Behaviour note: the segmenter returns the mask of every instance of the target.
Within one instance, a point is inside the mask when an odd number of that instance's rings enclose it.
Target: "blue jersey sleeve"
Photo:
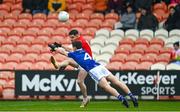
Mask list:
[[[69,52],[68,55],[68,57],[73,58],[73,52]]]

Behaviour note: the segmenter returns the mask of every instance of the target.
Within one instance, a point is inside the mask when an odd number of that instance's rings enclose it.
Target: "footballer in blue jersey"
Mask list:
[[[122,104],[128,108],[129,106],[129,104],[127,100],[124,96],[120,95],[120,93],[107,82],[109,81],[113,84],[117,86],[117,87],[122,89],[125,93],[129,95],[132,100],[135,107],[138,107],[138,102],[136,98],[131,92],[127,86],[123,82],[119,80],[107,69],[103,66],[98,63],[89,56],[88,53],[83,50],[82,49],[82,45],[80,41],[76,41],[72,43],[74,52],[66,52],[68,51],[62,48],[52,48],[54,49],[58,52],[73,59],[77,63],[76,67],[80,66],[79,65],[87,71],[91,77],[93,79],[97,82],[99,86],[105,90],[107,92],[116,97],[117,97],[118,100],[122,101]],[[59,68],[66,66],[67,66],[71,63],[67,60],[65,60],[58,65],[55,61],[51,61],[53,65]],[[51,59],[51,60],[55,60],[52,56]]]
[[[82,67],[79,67],[78,69],[79,71],[77,77],[77,83],[79,86],[80,90],[82,94],[82,102],[80,106],[82,108],[86,107],[89,104],[90,100],[87,95],[87,91],[86,84],[85,85],[84,81],[88,74]],[[88,43],[78,31],[79,30],[73,29],[69,32],[68,37],[70,38],[71,42],[76,41],[80,41],[82,44],[82,49],[85,50],[92,58],[92,53],[90,45]],[[59,46],[66,49],[69,49],[71,51],[72,49],[66,46],[60,44],[60,45],[57,44],[59,43],[54,42],[56,43],[50,44],[50,46]],[[76,62],[72,59],[70,58],[68,59],[71,64],[71,66],[77,65],[76,64]],[[64,67],[62,68],[60,69],[62,70],[66,68]]]
[[[95,62],[89,54],[82,49],[79,49],[73,52],[68,53],[68,57],[69,57],[73,59],[83,68],[88,72],[95,67],[101,65],[99,63]]]

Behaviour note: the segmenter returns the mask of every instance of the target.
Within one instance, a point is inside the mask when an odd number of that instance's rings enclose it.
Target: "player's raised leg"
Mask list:
[[[55,69],[58,69],[59,67],[54,57],[52,56],[51,55],[50,60],[53,65]]]
[[[71,59],[67,59],[61,62],[62,63],[57,63],[57,62],[53,56],[52,57],[51,55],[50,60],[53,65],[55,69],[57,69],[61,70],[62,68],[62,70],[66,68],[66,66],[70,65],[76,68],[78,68],[79,65],[72,59],[70,58]],[[62,65],[63,65],[63,66],[62,67]]]
[[[129,105],[127,99],[118,93],[118,91],[109,85],[106,79],[107,78],[102,77],[99,82],[98,85],[102,88],[107,92],[116,97],[117,97],[118,100],[122,101],[122,102],[128,109]]]
[[[121,81],[118,80],[116,76],[115,78],[115,76],[111,74],[109,75],[105,78],[113,84],[122,89],[125,93],[129,95],[132,101],[133,101],[134,107],[138,107],[138,102],[134,95],[133,95],[129,89],[126,84],[125,84]]]
[[[84,107],[87,106],[88,102],[89,104],[90,99],[88,99],[87,94],[87,89],[85,84],[84,83],[85,78],[87,77],[87,73],[83,68],[79,67],[79,71],[77,79],[77,82],[80,88],[81,92],[83,96],[83,100],[80,106],[80,107]],[[77,68],[76,64],[78,64],[72,59],[68,59],[69,64],[72,66]]]
[[[83,100],[80,107],[84,107],[88,105],[86,104],[88,104],[90,100],[87,96],[87,89],[85,83],[84,85],[84,81],[87,76],[87,72],[81,68],[80,69],[77,80],[77,82],[79,86],[83,96]]]

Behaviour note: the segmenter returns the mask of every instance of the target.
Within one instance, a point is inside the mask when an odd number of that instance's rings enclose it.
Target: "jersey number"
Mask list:
[[[86,54],[85,52],[84,60],[91,59],[92,59],[87,52]]]

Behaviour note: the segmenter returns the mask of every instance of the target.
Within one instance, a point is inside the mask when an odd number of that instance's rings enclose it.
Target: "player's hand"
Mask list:
[[[58,43],[54,42],[54,44],[58,49],[58,47],[62,47],[62,45]]]
[[[53,52],[57,50],[54,49],[62,46],[62,45],[58,43],[56,43],[56,42],[52,44],[48,44],[48,48],[49,46],[51,50],[49,50]]]
[[[56,46],[53,44],[48,44],[48,48],[49,47],[51,52],[57,51],[55,50]]]

